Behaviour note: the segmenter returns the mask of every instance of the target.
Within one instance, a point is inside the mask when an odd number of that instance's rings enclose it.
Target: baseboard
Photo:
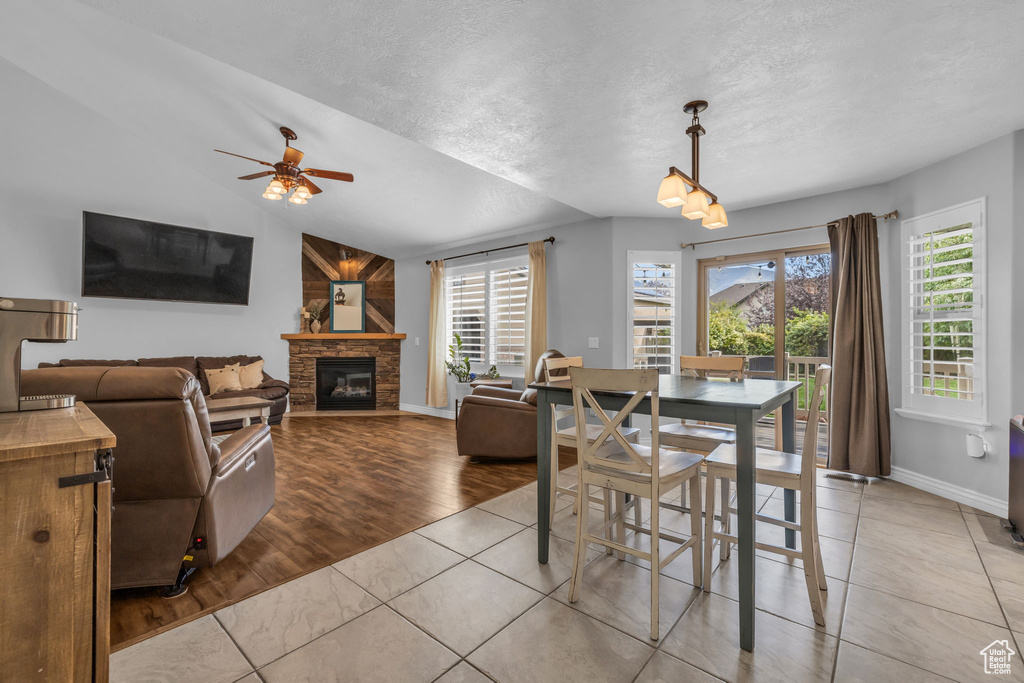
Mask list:
[[[893,466],[891,470],[891,479],[897,482],[947,498],[1003,518],[1007,517],[1008,501],[989,496],[902,468]]]
[[[410,412],[433,416],[451,420],[455,419],[455,411],[447,408],[438,408],[419,405],[415,404],[402,403],[398,406],[400,410]]]

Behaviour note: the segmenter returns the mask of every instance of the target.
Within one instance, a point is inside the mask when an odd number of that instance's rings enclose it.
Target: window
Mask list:
[[[985,363],[984,270],[984,203],[982,199],[902,222],[903,259],[903,404],[900,413],[912,417],[929,417],[971,423],[984,422]]]
[[[677,274],[679,270],[680,255],[676,252],[629,252],[630,297],[628,310],[629,354],[628,365],[637,368],[657,368],[662,375],[677,371],[677,337],[675,327],[677,292]]]
[[[522,257],[447,269],[446,280],[447,324],[447,338],[453,341],[456,333],[462,338],[464,354],[473,362],[488,366],[514,367],[523,365],[525,350],[526,305],[528,271],[528,258]]]

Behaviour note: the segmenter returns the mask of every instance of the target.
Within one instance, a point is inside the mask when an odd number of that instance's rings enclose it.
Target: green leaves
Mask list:
[[[458,382],[465,382],[469,380],[469,375],[471,374],[469,357],[463,357],[463,344],[461,336],[455,332],[454,337],[455,343],[448,346],[450,360],[445,363],[449,373],[457,378]]]

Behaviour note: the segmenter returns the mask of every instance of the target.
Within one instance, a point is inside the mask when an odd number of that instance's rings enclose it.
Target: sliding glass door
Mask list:
[[[830,256],[827,244],[813,247],[711,258],[699,261],[697,347],[699,355],[745,356],[747,377],[786,379],[803,382],[798,405],[797,419],[806,419],[808,403],[812,395],[814,374],[819,364],[828,363],[830,299]],[[819,431],[819,455],[827,455],[827,428]]]

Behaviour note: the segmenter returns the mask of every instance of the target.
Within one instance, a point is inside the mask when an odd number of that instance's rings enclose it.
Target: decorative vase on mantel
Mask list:
[[[309,326],[311,334],[318,334],[320,331],[322,326],[319,320],[315,319],[310,322]]]

